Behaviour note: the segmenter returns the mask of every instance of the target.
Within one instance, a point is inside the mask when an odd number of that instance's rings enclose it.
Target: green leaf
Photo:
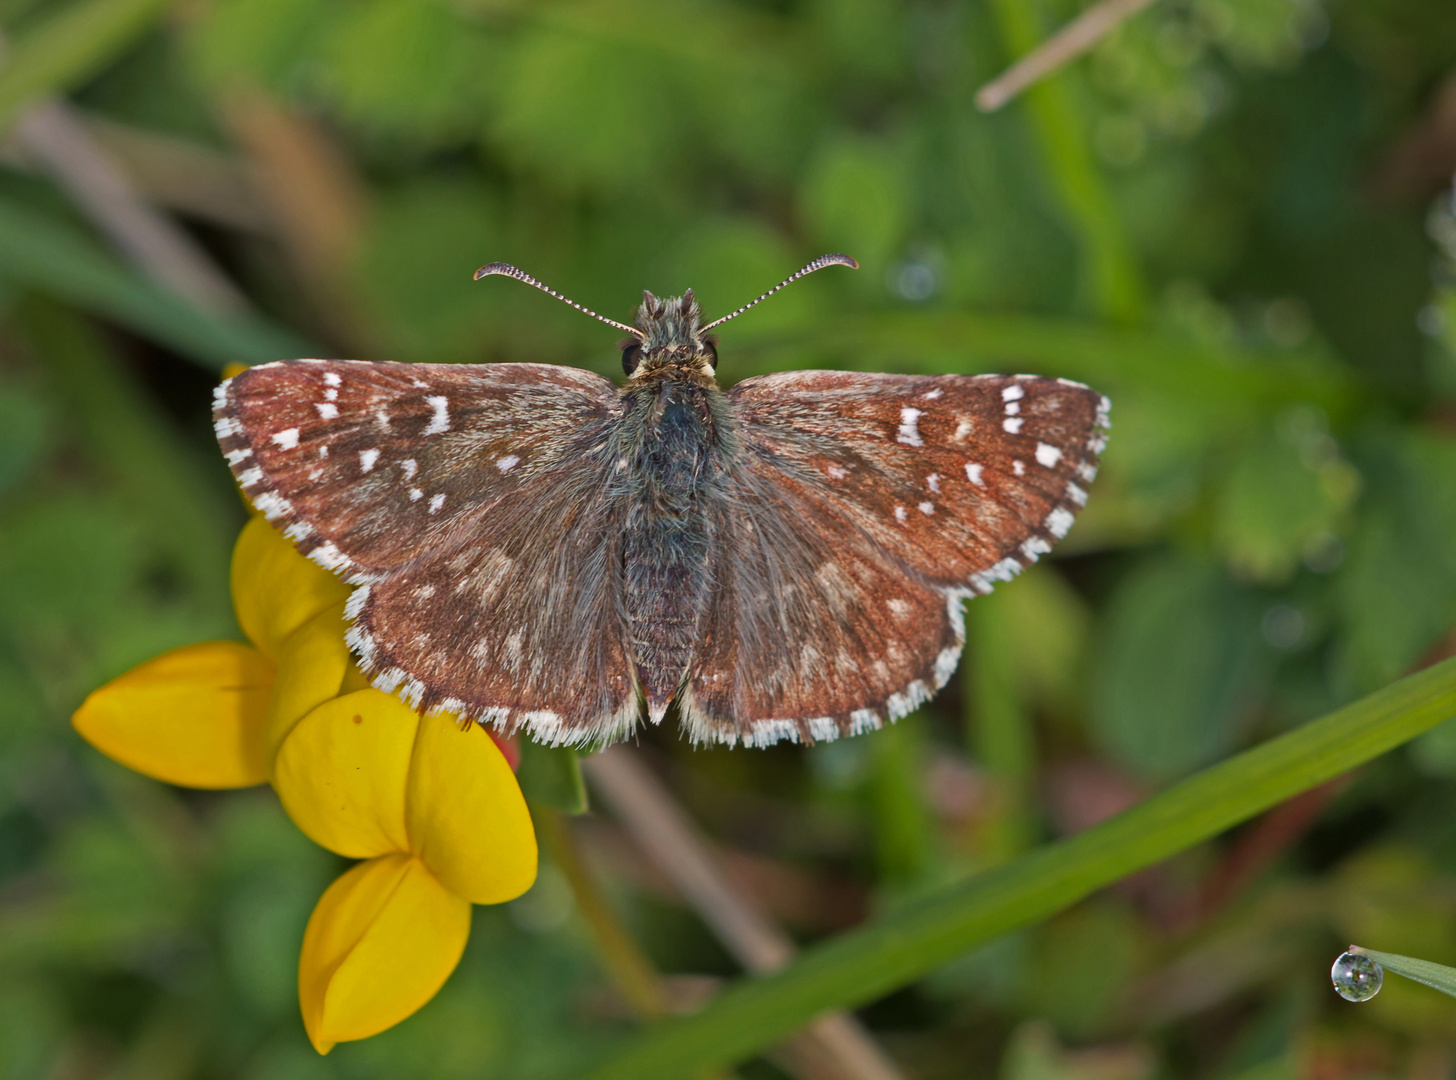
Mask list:
[[[635,1038],[597,1067],[572,1073],[584,1080],[666,1080],[737,1061],[776,1043],[826,1011],[864,1004],[919,978],[960,955],[1011,930],[1038,922],[1113,882],[1205,840],[1305,790],[1340,775],[1456,715],[1456,662],[1454,658],[1393,684],[1375,694],[1201,772],[1127,812],[1065,840],[1045,846],[970,881],[939,892],[832,941],[805,951],[784,970],[728,988],[696,1015],[662,1025]]]
[[[1267,678],[1269,657],[1260,639],[1259,612],[1252,599],[1230,583],[1216,567],[1179,560],[1143,567],[1121,586],[1111,603],[1092,698],[1091,728],[1098,741],[1117,761],[1150,778],[1168,778],[1216,758],[1233,747],[1239,722],[1259,699]]]
[[[22,108],[41,96],[67,91],[86,82],[141,35],[172,4],[173,0],[84,0],[16,38],[6,53],[0,72],[0,131],[10,124]]]
[[[517,778],[523,793],[530,802],[543,804],[566,813],[576,815],[587,811],[589,804],[577,754],[570,747],[551,747],[523,737],[518,740],[520,755]]]
[[[1381,952],[1361,947],[1352,947],[1350,951],[1365,955],[1385,969],[1432,988],[1449,996],[1456,997],[1456,968],[1398,954]]]
[[[21,383],[8,381],[0,384],[0,493],[4,493],[27,477],[40,461],[52,439],[53,419],[45,401],[29,387]]]
[[[1313,430],[1303,444],[1293,438],[1257,438],[1246,445],[1228,472],[1218,502],[1213,538],[1233,572],[1244,579],[1280,585],[1294,573],[1309,542],[1319,534],[1334,534],[1359,490],[1359,476],[1339,455],[1328,436]]]
[[[211,315],[136,275],[99,250],[82,231],[58,216],[0,196],[0,279],[27,286],[104,318],[169,347],[211,369],[219,370],[228,363],[254,364],[317,353],[304,339],[259,317],[227,318]]]

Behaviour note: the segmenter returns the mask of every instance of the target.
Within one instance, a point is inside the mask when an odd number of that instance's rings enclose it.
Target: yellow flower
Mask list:
[[[251,519],[233,552],[232,587],[238,622],[254,646],[214,641],[172,650],[92,692],[72,719],[77,731],[100,751],[141,773],[185,787],[230,788],[270,782],[291,818],[310,839],[343,856],[365,860],[336,880],[319,900],[305,932],[299,967],[300,1002],[308,1035],[321,1054],[340,1042],[376,1034],[412,1014],[435,994],[457,964],[468,938],[471,903],[501,903],[529,889],[536,872],[536,843],[526,806],[502,747],[484,731],[437,713],[422,718],[397,698],[371,688],[351,661],[343,639],[347,586],[304,558],[260,516]]]

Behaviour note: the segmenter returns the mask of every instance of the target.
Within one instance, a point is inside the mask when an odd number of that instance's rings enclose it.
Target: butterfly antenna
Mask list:
[[[601,322],[628,333],[640,339],[644,338],[643,333],[634,327],[616,321],[601,315],[573,301],[512,265],[501,262],[497,262],[481,267],[474,275],[474,281],[487,276],[501,275],[513,278],[536,288]]]
[[[858,269],[859,265],[855,259],[843,254],[827,254],[821,256],[754,300],[728,315],[718,319],[702,328],[702,333],[740,315],[795,281],[826,266],[835,265],[847,266],[852,269]]]

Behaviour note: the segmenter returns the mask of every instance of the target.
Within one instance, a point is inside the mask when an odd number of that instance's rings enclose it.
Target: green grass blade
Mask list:
[[[1145,290],[1136,257],[1109,192],[1094,161],[1074,101],[1061,77],[1054,75],[1029,88],[1023,96],[1047,164],[1047,174],[1081,246],[1083,290],[1093,311],[1123,324],[1137,322],[1146,308]],[[1007,50],[1016,56],[1025,55],[1043,42],[1032,0],[995,0],[993,5]]]
[[[1319,349],[1273,352],[1201,343],[1159,332],[1112,328],[1083,320],[1055,317],[989,313],[915,311],[849,315],[816,329],[812,337],[755,341],[752,356],[735,361],[734,378],[790,367],[853,366],[856,370],[925,373],[1024,370],[1082,380],[1107,393],[1131,387],[1238,410],[1297,401],[1317,403],[1336,419],[1350,413],[1361,400],[1360,386],[1347,368]]]
[[[200,459],[111,355],[106,339],[82,316],[48,300],[30,296],[16,311],[16,323],[39,359],[57,401],[64,407],[70,426],[95,467],[149,524],[157,546],[168,554],[195,595],[227,624],[231,613],[227,573],[235,534],[244,517],[238,503],[223,480],[222,465],[213,458]]]
[[[1399,681],[1359,701],[1203,771],[1121,815],[1073,837],[1042,848],[810,951],[776,974],[736,985],[695,1016],[663,1025],[632,1040],[608,1061],[579,1075],[589,1080],[667,1080],[743,1059],[777,1042],[828,1010],[858,1006],[905,985],[995,937],[1042,920],[1111,883],[1203,841],[1307,789],[1340,775],[1456,715],[1456,658]]]
[[[1359,947],[1352,947],[1350,951],[1365,955],[1379,964],[1382,968],[1429,987],[1449,996],[1456,997],[1456,968],[1397,954],[1392,954]]]
[[[316,354],[304,340],[255,316],[227,318],[209,314],[128,270],[100,251],[78,228],[58,216],[0,196],[0,279],[30,288],[104,318],[169,347],[211,369],[219,370],[229,362],[251,364]]]
[[[41,96],[71,90],[93,76],[142,34],[175,0],[83,0],[11,41],[0,70],[0,131],[10,123],[23,107]]]

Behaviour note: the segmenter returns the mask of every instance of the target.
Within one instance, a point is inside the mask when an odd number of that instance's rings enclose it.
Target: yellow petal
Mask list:
[[[405,817],[412,850],[441,882],[454,893],[480,904],[497,903],[519,896],[530,887],[537,873],[537,847],[529,812],[511,767],[493,739],[476,724],[462,731],[454,717],[437,713],[420,719],[410,770]]]
[[[363,858],[410,850],[405,821],[405,794],[419,717],[400,700],[377,690],[368,689],[331,699],[311,711],[287,734],[274,763],[273,784],[285,809],[298,827],[318,844],[347,857]]]
[[[319,1053],[327,1053],[337,1042],[367,1038],[405,1019],[433,997],[457,965],[468,938],[471,914],[469,903],[446,890],[417,859],[397,853],[361,863],[336,880],[322,896],[308,923],[299,962],[299,997],[307,1033]]]
[[[264,739],[268,760],[272,761],[282,743],[294,726],[308,713],[322,703],[340,694],[351,664],[344,639],[345,627],[342,604],[335,604],[315,615],[292,633],[279,649],[275,691],[269,703]]]
[[[274,680],[273,664],[257,650],[237,642],[217,641],[177,648],[131,670],[90,694],[71,719],[76,730],[98,750],[131,769],[166,782],[194,788],[235,788],[260,784],[267,779],[262,733],[266,707]]]
[[[265,654],[276,659],[286,638],[320,612],[347,599],[351,589],[343,581],[301,555],[286,538],[261,517],[253,517],[241,531],[234,552],[230,579],[237,619],[244,632]]]

